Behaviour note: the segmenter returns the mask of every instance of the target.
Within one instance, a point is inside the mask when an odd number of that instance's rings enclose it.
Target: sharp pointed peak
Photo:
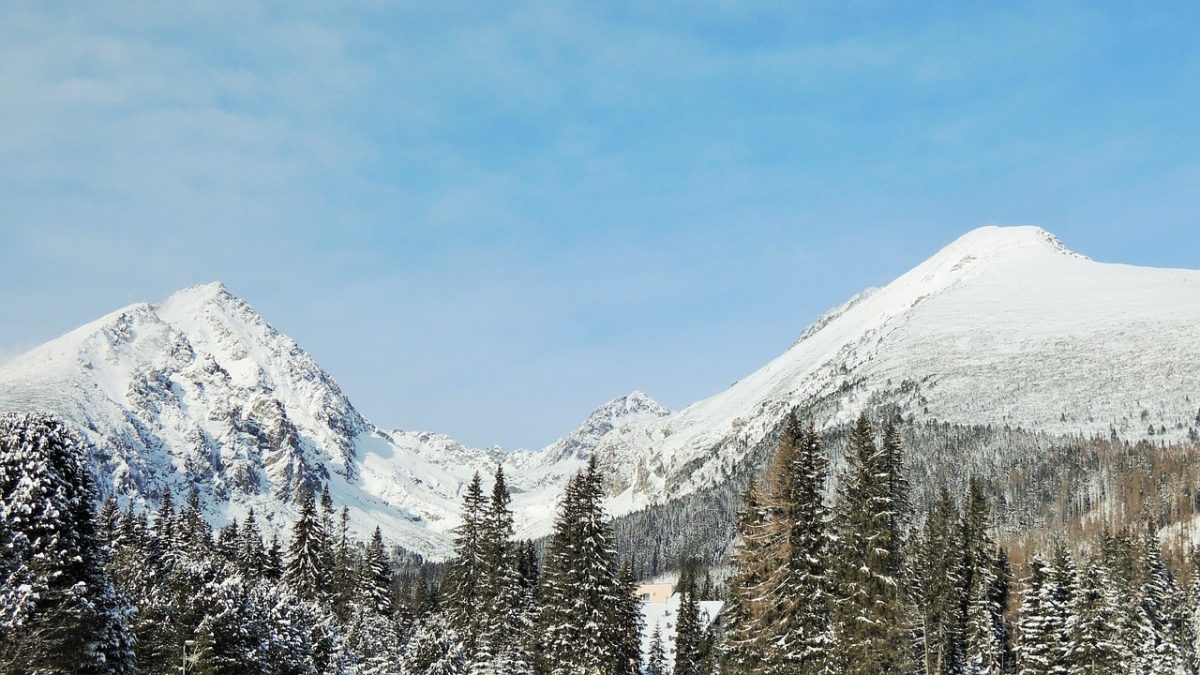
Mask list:
[[[600,406],[592,413],[592,417],[610,414],[614,412],[626,413],[631,412],[649,412],[664,415],[670,412],[667,408],[644,392],[635,389],[629,393],[611,400]]]

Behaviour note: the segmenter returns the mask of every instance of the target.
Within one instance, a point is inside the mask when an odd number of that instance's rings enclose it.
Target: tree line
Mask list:
[[[828,500],[829,468],[819,434],[790,417],[762,486],[753,482],[745,494],[722,637],[708,671],[728,673],[830,673],[1005,674],[1196,673],[1198,666],[1196,642],[1200,586],[1195,580],[1185,591],[1165,559],[1153,524],[1103,531],[1096,540],[1055,540],[1047,550],[1033,553],[1026,576],[1015,585],[1007,550],[995,541],[994,510],[982,481],[972,478],[960,499],[944,488],[919,525],[915,523],[896,425],[885,421],[877,436],[865,413],[853,425],[835,497]]]
[[[533,542],[516,540],[505,477],[498,469],[488,496],[478,474],[465,489],[462,524],[455,532],[455,554],[438,580],[419,564],[417,573],[402,575],[378,528],[366,544],[351,537],[348,509],[336,510],[326,486],[320,495],[303,488],[289,541],[264,537],[253,510],[222,528],[210,526],[195,490],[180,507],[166,490],[155,510],[122,507],[111,497],[93,514],[95,496],[82,440],[59,421],[44,415],[4,415],[0,421],[0,673],[404,673],[639,673],[641,616],[630,566],[620,567],[606,515],[599,468],[594,461],[568,482],[544,559],[539,560]]]
[[[996,527],[997,506],[986,481],[968,477],[960,495],[943,486],[928,509],[914,504],[898,425],[887,419],[876,427],[864,413],[845,434],[844,468],[834,477],[824,437],[793,415],[787,418],[762,481],[750,482],[736,524],[737,542],[722,589],[715,588],[707,569],[683,566],[672,658],[659,625],[642,654],[642,621],[632,557],[618,554],[611,522],[605,514],[602,470],[594,459],[566,484],[551,536],[540,546],[516,538],[505,475],[498,469],[487,490],[479,475],[466,486],[453,557],[442,566],[413,565],[387,548],[379,531],[364,543],[351,536],[347,509],[337,510],[327,490],[303,489],[289,537],[265,536],[253,511],[221,528],[210,525],[195,491],[179,504],[166,491],[153,509],[122,508],[110,497],[97,510],[83,442],[60,422],[43,415],[0,415],[0,672],[27,673],[514,673],[780,674],[837,673],[1003,674],[1196,673],[1200,553],[1183,569],[1164,557],[1155,520],[1088,529],[1086,537],[1048,539],[1043,547],[1011,549]],[[702,628],[698,601],[720,596],[727,602],[713,629]]]

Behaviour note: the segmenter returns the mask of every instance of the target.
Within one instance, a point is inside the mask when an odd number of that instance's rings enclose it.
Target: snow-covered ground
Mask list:
[[[724,391],[672,414],[640,391],[610,401],[557,442],[537,452],[469,448],[440,433],[386,430],[361,417],[332,378],[307,353],[219,283],[182,290],[158,305],[138,304],[119,310],[0,366],[0,409],[55,412],[83,430],[96,446],[95,467],[104,488],[136,498],[199,485],[213,521],[220,524],[253,508],[268,528],[285,527],[293,515],[289,497],[303,479],[329,484],[336,502],[350,506],[353,526],[362,535],[379,525],[389,540],[434,557],[446,554],[462,488],[475,470],[488,475],[501,463],[511,481],[520,535],[547,534],[564,480],[595,453],[614,477],[609,512],[621,514],[716,483],[794,406],[817,403],[820,426],[846,422],[868,402],[893,402],[914,419],[1017,426],[1062,434],[1112,434],[1132,439],[1179,440],[1200,421],[1200,272],[1098,263],[1071,252],[1040,228],[988,228],[972,231],[889,285],[861,293],[812,324],[785,353]]]

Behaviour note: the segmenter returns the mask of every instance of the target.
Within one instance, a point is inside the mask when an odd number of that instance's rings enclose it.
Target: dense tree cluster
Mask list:
[[[543,566],[531,541],[516,541],[504,473],[497,471],[488,496],[478,475],[465,490],[463,520],[456,533],[456,553],[439,580],[430,565],[406,564],[388,551],[378,528],[366,545],[350,537],[348,510],[337,511],[327,488],[319,495],[305,485],[298,496],[298,514],[286,544],[263,535],[254,512],[217,530],[206,520],[199,495],[194,490],[180,507],[171,491],[164,491],[156,508],[141,511],[110,498],[93,514],[94,493],[85,466],[84,443],[52,417],[11,415],[0,418],[0,672],[28,673],[386,673],[452,675],[458,673],[638,673],[640,668],[640,614],[629,569],[621,573],[604,511],[599,470],[594,461],[569,483]]]
[[[788,416],[760,481],[748,480],[741,509],[730,522],[738,536],[721,592],[713,584],[707,554],[653,561],[660,571],[680,570],[671,645],[658,624],[642,655],[642,614],[634,592],[651,552],[621,558],[614,529],[604,510],[603,476],[595,459],[567,483],[551,536],[539,543],[516,540],[506,476],[499,469],[488,483],[478,475],[465,487],[453,558],[436,566],[387,548],[378,528],[366,543],[351,537],[347,509],[338,510],[326,486],[299,486],[296,518],[284,540],[265,532],[253,509],[221,528],[211,526],[195,490],[181,500],[168,491],[148,510],[106,499],[97,511],[82,440],[55,419],[40,415],[0,416],[0,673],[158,673],[565,674],[586,673],[663,675],[889,673],[988,675],[1016,674],[1193,673],[1200,671],[1200,553],[1169,556],[1157,536],[1163,523],[1162,501],[1142,500],[1141,520],[1078,525],[1068,519],[1053,538],[1040,530],[1016,535],[1000,526],[1005,506],[995,481],[973,476],[941,483],[931,499],[914,495],[901,426],[890,418],[875,426],[865,414],[832,438]],[[1194,454],[1162,447],[1136,470],[1166,486]],[[698,601],[720,596],[727,602],[713,630],[704,629]]]
[[[128,673],[134,670],[133,639],[129,624],[132,607],[117,595],[104,568],[105,550],[92,516],[94,494],[91,479],[83,462],[82,441],[62,424],[46,416],[0,415],[0,672]]]
[[[972,477],[960,499],[944,487],[919,526],[914,525],[896,427],[885,422],[878,438],[864,414],[850,431],[845,470],[830,501],[824,451],[816,434],[791,418],[761,487],[753,482],[746,493],[719,653],[722,673],[825,673],[1004,674],[1197,673],[1197,627],[1200,623],[1200,555],[1195,556],[1190,585],[1183,589],[1165,558],[1153,524],[1102,532],[1096,539],[1069,542],[1061,537],[1028,560],[1028,575],[1015,585],[1007,549],[997,544],[993,505],[983,482]]]

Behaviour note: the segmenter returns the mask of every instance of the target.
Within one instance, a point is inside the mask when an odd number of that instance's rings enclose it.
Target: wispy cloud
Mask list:
[[[408,3],[359,6],[117,2],[66,8],[34,3],[5,5],[0,21],[0,297],[5,339],[33,345],[128,302],[159,299],[178,286],[222,278],[317,354],[367,412],[384,422],[462,432],[469,441],[533,445],[562,430],[594,404],[636,386],[677,405],[710,393],[786,346],[807,320],[865,286],[882,282],[962,230],[986,221],[1036,221],[1053,229],[1111,233],[1099,242],[1128,254],[1141,244],[1110,234],[1142,210],[1165,228],[1195,229],[1187,190],[1195,174],[1198,21],[1142,10],[1134,19],[1092,4],[1044,3],[986,8],[949,4],[874,9],[855,3],[801,7],[765,3]],[[861,258],[840,264],[849,242],[862,246]]]

